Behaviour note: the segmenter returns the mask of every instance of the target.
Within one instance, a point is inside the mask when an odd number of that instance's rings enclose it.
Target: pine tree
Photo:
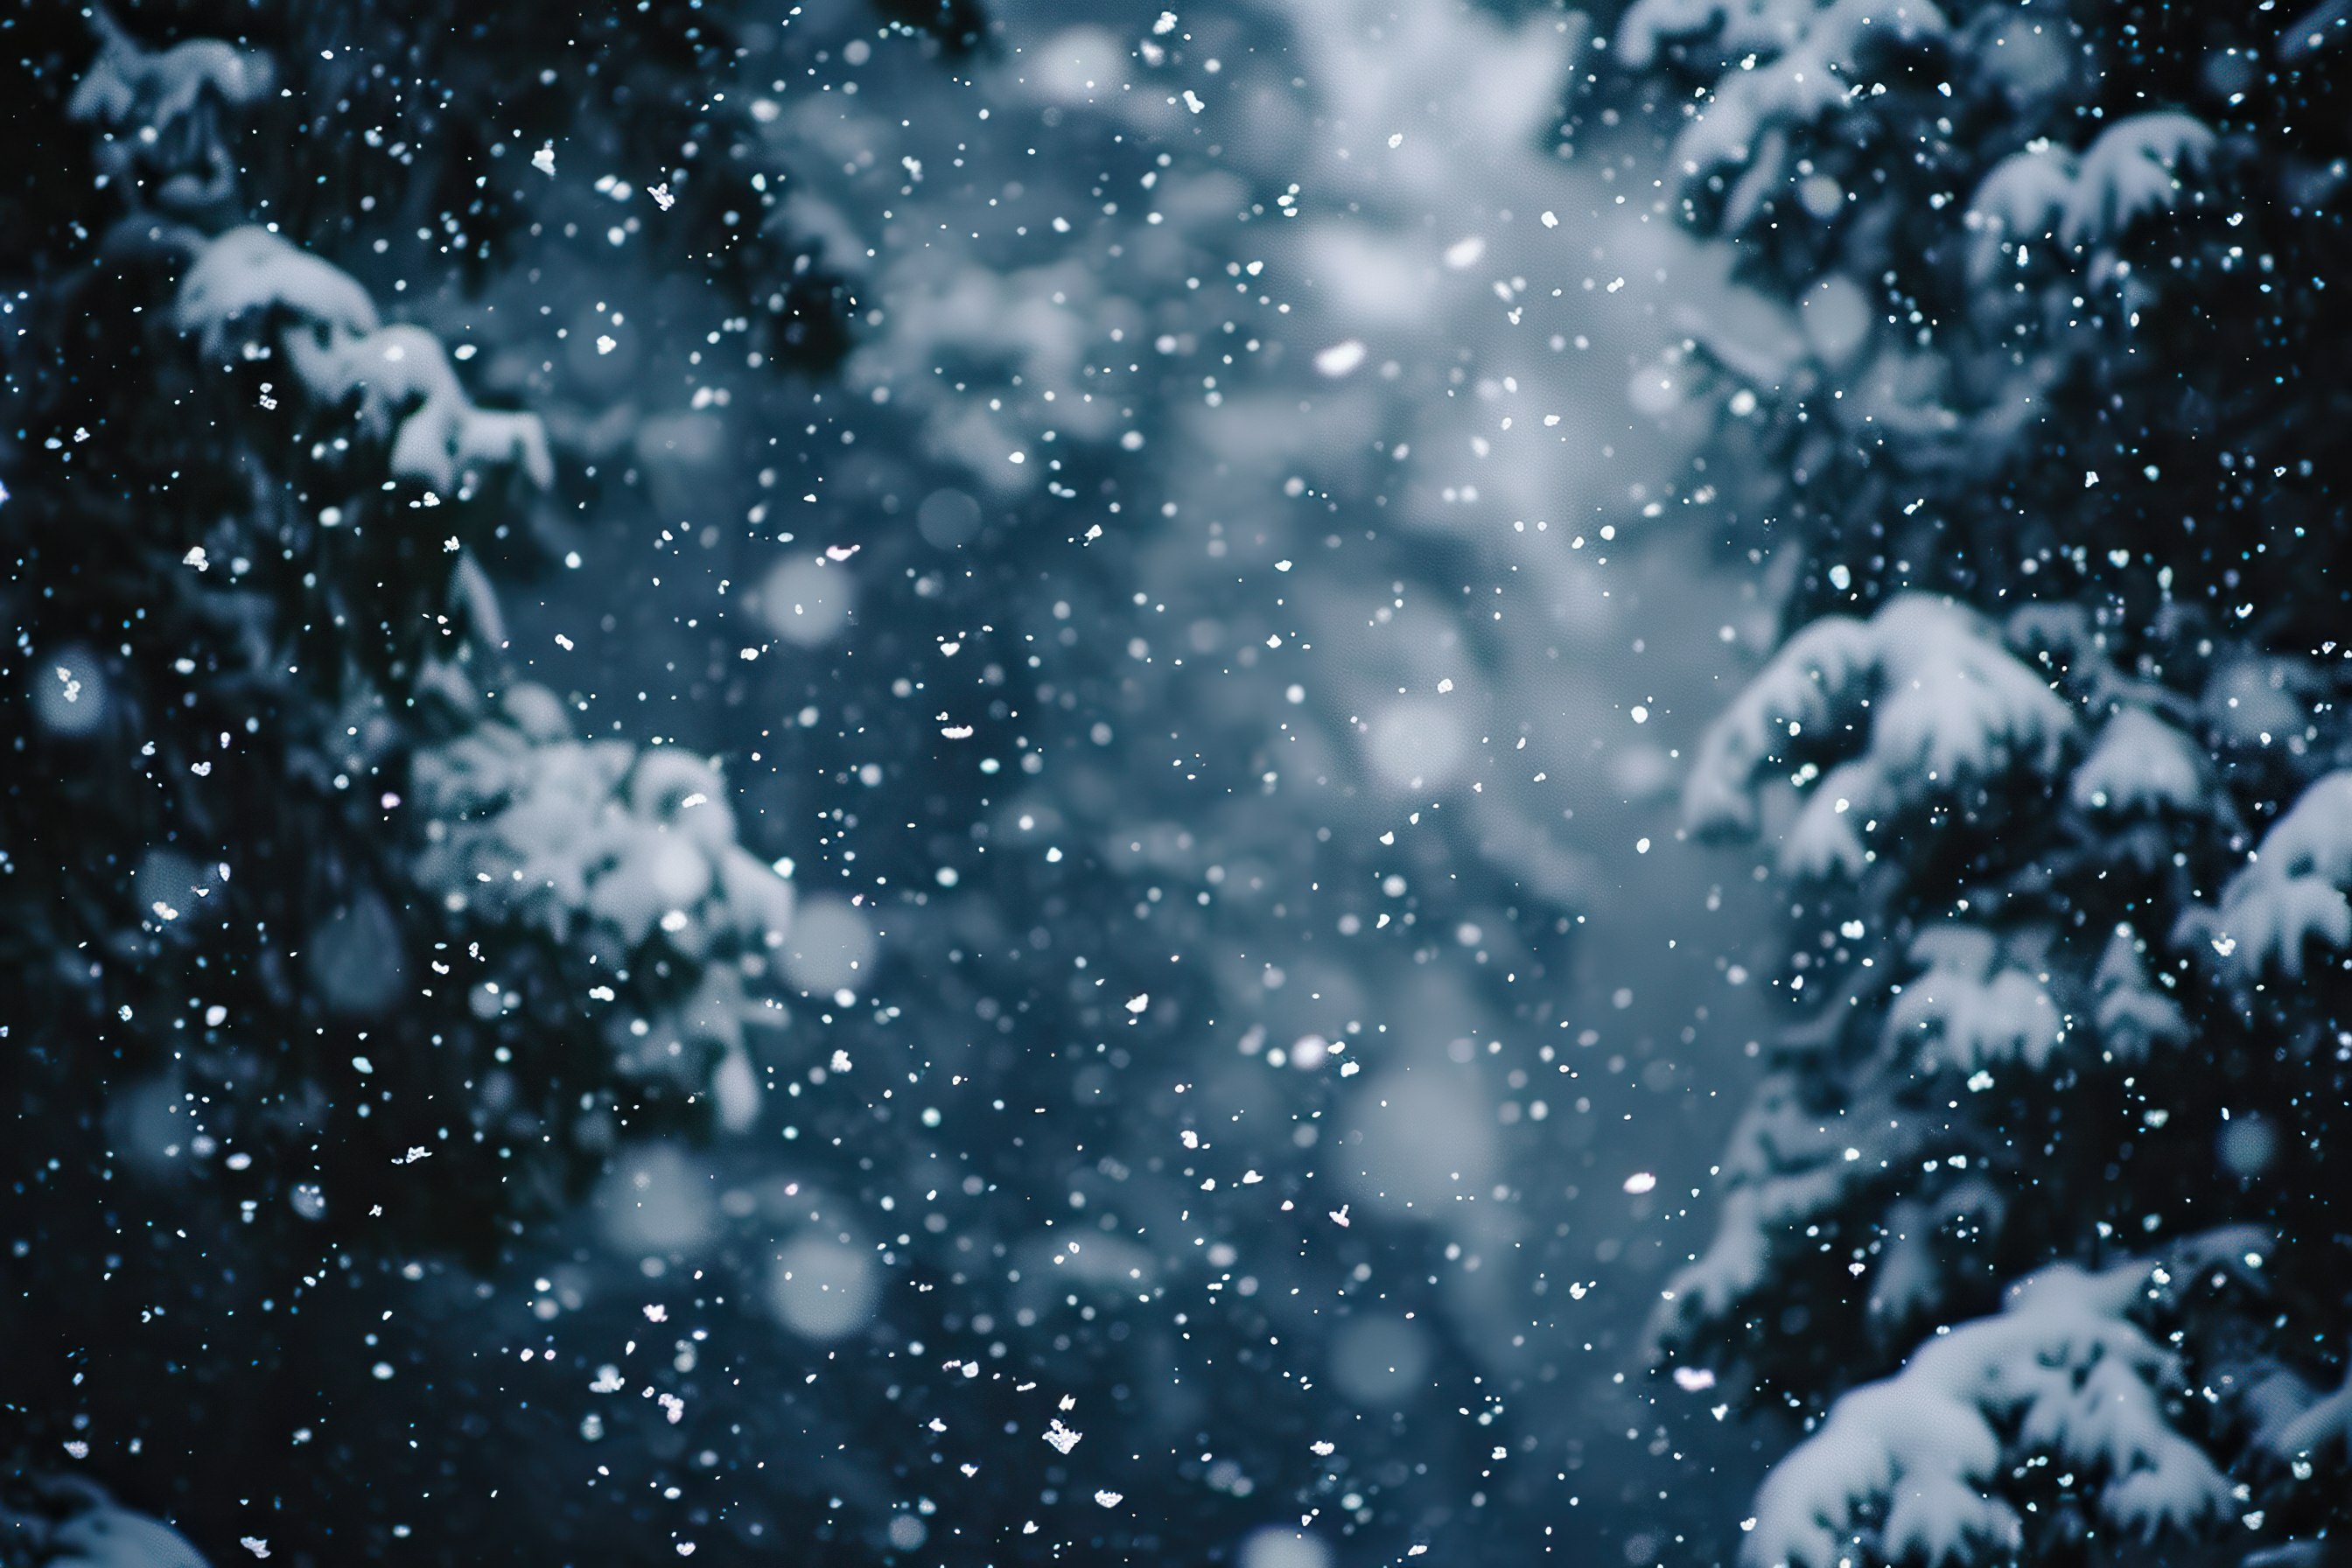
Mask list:
[[[371,1218],[459,1237],[501,1209],[539,1207],[610,1146],[616,1104],[715,1094],[729,1122],[748,1121],[757,1099],[741,1035],[790,913],[789,889],[738,846],[721,781],[694,758],[572,739],[560,700],[541,688],[499,679],[499,609],[479,557],[556,479],[548,437],[536,416],[478,405],[436,335],[387,321],[354,277],[268,226],[226,220],[270,201],[240,187],[240,117],[277,79],[270,56],[204,38],[151,49],[100,14],[98,54],[61,107],[96,134],[103,188],[122,205],[78,266],[59,266],[17,305],[28,323],[11,390],[22,437],[12,468],[18,773],[8,792],[12,958],[27,976],[26,1093],[64,1115],[142,1082],[189,1107],[188,1157],[341,1232]],[[83,856],[26,853],[73,838]]]
[[[1786,573],[1788,638],[1700,748],[1685,799],[1695,829],[1765,837],[1790,901],[1785,990],[1799,1013],[1725,1154],[1717,1236],[1677,1279],[1657,1325],[1663,1353],[1746,1369],[1757,1404],[1798,1411],[1812,1435],[1767,1477],[1746,1549],[1754,1563],[2078,1561],[2210,1534],[2315,1562],[2345,1531],[2347,1281],[2332,1145],[2352,1081],[2343,976],[2352,973],[2339,637],[2346,474],[2328,435],[2345,396],[2325,365],[2345,332],[2335,8],[2303,16],[2121,6],[1643,3],[1618,28],[1616,56],[1681,110],[1664,185],[1686,223],[1732,247],[1739,294],[1691,315],[1686,374],[1752,459],[1733,541]]]
[[[531,1217],[553,1229],[631,1139],[737,1132],[761,1121],[770,1077],[806,1046],[783,1031],[790,874],[752,855],[719,766],[672,744],[584,735],[578,696],[525,679],[509,646],[499,589],[563,552],[571,513],[626,499],[634,474],[597,472],[613,418],[521,351],[526,323],[501,320],[567,225],[610,232],[609,283],[656,340],[671,304],[629,293],[649,270],[706,290],[755,372],[824,371],[846,342],[847,289],[777,216],[778,171],[748,95],[715,91],[756,42],[772,63],[793,52],[733,7],[622,5],[556,50],[517,12],[478,23],[436,11],[192,4],[87,13],[38,5],[0,19],[12,134],[63,162],[0,174],[0,525],[12,549],[1,595],[16,633],[0,696],[13,767],[0,792],[0,946],[19,983],[1,1027],[23,1135],[13,1145],[15,1253],[47,1281],[12,1318],[28,1369],[9,1394],[39,1413],[12,1441],[21,1463],[53,1465],[58,1444],[203,1539],[216,1540],[234,1500],[218,1454],[188,1437],[261,1405],[366,1387],[369,1367],[318,1352],[381,1307],[324,1288],[458,1279],[481,1290]],[[0,1514],[9,1562],[184,1550],[89,1486],[24,1479]],[[84,1374],[132,1300],[148,1366],[181,1377],[170,1400]],[[210,1352],[222,1318],[294,1328],[229,1368]],[[330,1538],[369,1512],[354,1493],[302,1521]],[[971,45],[974,15],[946,5],[919,18]],[[336,1443],[312,1468],[364,1467],[367,1450]]]

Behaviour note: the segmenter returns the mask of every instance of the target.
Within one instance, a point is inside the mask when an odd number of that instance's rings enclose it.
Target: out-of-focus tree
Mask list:
[[[1612,42],[1659,102],[1679,102],[1666,187],[1684,220],[1731,248],[1734,275],[1774,308],[1690,316],[1678,375],[1752,456],[1738,544],[1778,553],[1790,585],[1786,641],[1697,752],[1685,799],[1694,828],[1765,837],[1790,902],[1784,985],[1795,1023],[1724,1159],[1717,1236],[1679,1277],[1657,1322],[1664,1353],[1746,1371],[1754,1405],[1798,1413],[1811,1436],[1767,1479],[1745,1549],[1754,1563],[2049,1561],[2220,1534],[2315,1562],[2347,1528],[2343,1383],[2351,1316],[2334,1146],[2352,1075],[2343,1017],[2351,945],[2342,643],[2331,612],[2345,556],[2342,389],[2320,370],[2345,332],[2337,7],[2234,15],[2149,7],[1642,2]]]
[[[19,1301],[18,1459],[98,1448],[97,1474],[153,1452],[175,1502],[216,1533],[235,1489],[188,1435],[219,1417],[228,1369],[205,1352],[215,1319],[304,1315],[306,1330],[240,1357],[246,1406],[322,1398],[341,1363],[313,1357],[342,1321],[318,1284],[383,1277],[403,1255],[461,1256],[479,1267],[597,1177],[626,1136],[746,1131],[791,1054],[779,966],[793,913],[789,871],[749,852],[720,771],[676,745],[585,735],[579,699],[521,674],[493,577],[543,568],[597,487],[593,400],[541,359],[531,311],[490,314],[550,231],[597,216],[622,284],[630,265],[708,284],[755,369],[819,369],[845,342],[847,296],[774,216],[776,170],[749,155],[752,109],[702,82],[751,46],[713,6],[619,7],[565,51],[546,49],[512,14],[480,23],[400,9],[183,5],[12,13],[5,75],[12,136],[44,152],[0,175],[0,526],[9,542],[5,707],[11,768],[0,793],[0,952],[13,978],[5,1080],[19,1119],[8,1168],[23,1206],[13,1246],[48,1282]],[[59,1492],[16,1521],[7,1550],[114,1561]],[[148,1322],[152,1363],[185,1379],[168,1403],[76,1372]],[[623,164],[631,180],[570,175],[572,158]],[[503,405],[542,395],[559,417]]]
[[[12,962],[26,978],[25,1093],[71,1118],[153,1100],[155,1142],[221,1183],[349,1235],[374,1218],[463,1239],[488,1216],[541,1205],[609,1145],[616,1101],[716,1094],[740,1122],[757,1097],[740,1034],[791,907],[786,884],[737,846],[723,784],[700,762],[613,742],[578,743],[553,693],[501,678],[499,597],[478,559],[555,481],[554,458],[537,417],[478,405],[433,332],[388,321],[352,275],[267,226],[226,220],[270,203],[239,184],[240,117],[278,79],[269,56],[203,37],[150,47],[100,14],[96,55],[59,108],[97,141],[100,197],[120,205],[77,258],[40,253],[11,376],[13,574],[17,772],[7,792]],[[83,855],[27,854],[72,837]]]

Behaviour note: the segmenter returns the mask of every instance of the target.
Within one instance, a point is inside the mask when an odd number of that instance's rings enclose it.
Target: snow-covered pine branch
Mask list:
[[[147,50],[101,7],[89,13],[101,47],[68,102],[68,116],[99,129],[98,161],[106,175],[164,211],[186,215],[220,202],[234,191],[237,167],[220,122],[223,113],[252,107],[273,87],[276,76],[269,56],[212,38],[191,38],[163,50]]]
[[[1846,1104],[1826,1109],[1810,1103],[1799,1074],[1782,1069],[1760,1085],[1735,1130],[1721,1167],[1728,1184],[1714,1236],[1707,1247],[1672,1276],[1649,1328],[1653,1349],[1662,1351],[1711,1333],[1749,1309],[1757,1294],[1776,1283],[1793,1248],[1813,1249],[1801,1235],[1810,1224],[1845,1210],[1874,1190],[1914,1190],[1927,1124],[1880,1092],[1866,1089]],[[1915,1230],[1920,1241],[1948,1220],[1998,1210],[2001,1199],[1982,1181],[1963,1174],[1937,1194],[1900,1200],[1919,1222]],[[1941,1287],[1925,1282],[1933,1272],[1916,1269],[1873,1314],[1898,1321]],[[1963,1173],[1969,1163],[1964,1155],[1951,1169]]]
[[[1947,35],[1950,24],[1931,0],[1833,0],[1828,6],[1705,7],[1726,21],[1726,34],[1749,40],[1738,65],[1720,75],[1706,102],[1679,134],[1670,153],[1670,163],[1688,190],[1727,169],[1738,171],[1715,227],[1735,236],[1748,227],[1770,193],[1788,181],[1793,137],[1831,118],[1864,90],[1858,67],[1883,46],[1909,47]],[[1662,35],[1698,29],[1667,24],[1693,21],[1700,11],[1681,0],[1635,6],[1620,36],[1632,40],[1636,60],[1651,58]],[[1834,200],[1825,206],[1806,203],[1810,215],[1824,221],[1839,210]]]
[[[275,344],[314,400],[331,407],[356,397],[362,427],[390,443],[389,471],[438,493],[463,494],[494,468],[516,466],[542,489],[553,482],[553,468],[545,430],[534,414],[479,409],[466,394],[437,337],[413,324],[381,325],[366,291],[345,272],[263,228],[246,226],[203,242],[183,281],[174,306],[174,322],[217,356],[238,330]]]
[[[1618,61],[1630,69],[1645,70],[1654,66],[1668,45],[1712,40],[1714,62],[1720,69],[1748,53],[1780,52],[1793,46],[1802,36],[1818,6],[1815,0],[1637,0],[1622,15],[1614,32],[1614,47]]]
[[[2068,706],[2043,680],[2003,648],[1994,629],[1972,611],[1924,595],[1894,597],[1867,622],[1841,615],[1823,617],[1793,635],[1706,733],[1683,797],[1686,820],[1703,832],[1754,831],[1768,773],[1790,753],[1825,749],[1834,759],[1823,773],[1813,763],[1790,771],[1801,804],[1781,839],[1780,865],[1787,874],[1811,879],[1858,876],[1874,857],[1865,837],[1874,826],[2014,769],[2048,774],[2075,724]]]
[[[2047,989],[2041,962],[2019,962],[2019,937],[2005,940],[1988,929],[1949,923],[1923,931],[1912,941],[1911,958],[1922,967],[1890,1005],[1885,1024],[1886,1041],[1896,1053],[1915,1060],[1921,1071],[1953,1070],[1966,1074],[2018,1061],[2039,1072],[2065,1040],[2065,1018]]]
[[[2324,1394],[2317,1393],[2291,1373],[2278,1373],[2273,1383],[2284,1384],[2275,1419],[2263,1423],[2255,1437],[2262,1448],[2291,1466],[2309,1466],[2316,1457],[2338,1460],[2352,1457],[2352,1365],[2347,1365],[2347,1374],[2338,1388]],[[2307,1479],[2307,1471],[2297,1471],[2297,1479]]]
[[[2352,772],[2336,772],[2313,783],[2266,834],[2246,865],[2223,887],[2219,910],[2194,907],[2182,916],[2175,938],[2185,945],[2205,940],[2231,971],[2252,980],[2273,971],[2292,980],[2303,977],[2310,942],[2332,952],[2352,947]]]
[[[2069,779],[2068,796],[2082,810],[2119,815],[2193,810],[2206,799],[2208,766],[2201,752],[2179,730],[2142,707],[2122,704],[2102,727]]]
[[[2210,129],[2193,116],[2175,110],[2156,110],[2127,117],[2110,125],[2079,154],[2039,142],[2000,161],[1980,182],[1963,219],[1971,235],[1969,277],[1979,286],[1989,280],[1999,263],[2030,240],[2049,240],[2075,252],[2112,243],[2143,217],[2178,206],[2184,194],[2180,175],[2209,160],[2218,142]]]
[[[714,1094],[721,1124],[739,1131],[755,1120],[760,1091],[746,1050],[746,1026],[781,1022],[773,1004],[755,996],[792,925],[793,885],[740,846],[725,782],[713,765],[679,751],[575,738],[557,697],[540,685],[514,685],[464,733],[416,753],[412,778],[429,826],[415,877],[446,910],[466,922],[540,933],[560,954],[563,969],[597,1004],[614,1063],[628,1077],[667,1079]],[[477,994],[477,1011],[516,1005],[519,993],[492,987]],[[646,976],[656,972],[671,977],[658,989]]]
[[[1841,1396],[1818,1428],[1766,1475],[1742,1554],[1751,1568],[1832,1568],[1859,1561],[1963,1563],[2008,1560],[2025,1545],[2026,1523],[2005,1482],[2025,1460],[2041,1459],[2077,1478],[2100,1521],[2126,1539],[2145,1543],[2163,1533],[2194,1530],[2231,1511],[2231,1483],[2203,1450],[2179,1431],[2166,1411],[2179,1361],[2127,1315],[2168,1279],[2162,1260],[2134,1260],[2095,1272],[2057,1264],[2011,1286],[2000,1313],[1958,1325],[1926,1341],[1898,1373]],[[2261,1249],[2258,1234],[2235,1232],[2211,1240],[2221,1248]]]
[[[2095,1023],[2104,1047],[2124,1061],[2144,1059],[2158,1046],[2175,1047],[2188,1043],[2194,1032],[2180,1004],[2153,984],[2144,957],[2146,943],[2129,924],[2121,924],[2115,930],[2093,975]]]

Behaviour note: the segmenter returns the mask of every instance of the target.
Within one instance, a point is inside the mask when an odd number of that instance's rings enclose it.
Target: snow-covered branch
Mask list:
[[[2023,1547],[2026,1522],[2001,1483],[2021,1460],[2044,1459],[2078,1484],[2103,1522],[2144,1543],[2163,1531],[2191,1530],[2231,1510],[2231,1483],[2199,1447],[2179,1433],[2167,1415],[2166,1398],[2179,1377],[2178,1359],[2126,1316],[2165,1274],[2161,1263],[2140,1259],[2096,1272],[2058,1264],[2012,1285],[2000,1314],[1961,1324],[1927,1340],[1897,1374],[1840,1397],[1816,1431],[1770,1471],[1759,1491],[1742,1560],[1757,1568],[1832,1568],[1861,1559],[1934,1564],[1998,1561]]]

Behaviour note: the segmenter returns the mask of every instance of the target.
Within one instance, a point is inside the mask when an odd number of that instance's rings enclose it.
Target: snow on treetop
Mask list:
[[[1814,782],[1811,764],[1794,781],[1807,793],[1781,843],[1780,867],[1797,877],[1857,876],[1872,857],[1862,836],[1874,821],[2021,763],[2049,771],[2074,724],[2067,706],[2036,674],[2005,650],[1988,624],[1972,611],[1921,594],[1893,598],[1868,621],[1836,615],[1817,620],[1791,637],[1707,732],[1685,790],[1685,813],[1693,826],[1704,831],[1753,831],[1758,822],[1759,775],[1790,751],[1828,744],[1845,756]]]

